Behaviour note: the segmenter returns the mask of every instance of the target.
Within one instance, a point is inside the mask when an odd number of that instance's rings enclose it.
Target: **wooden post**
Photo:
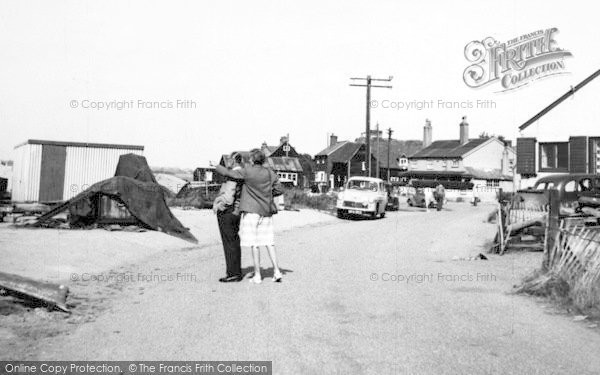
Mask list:
[[[549,208],[546,232],[546,238],[544,251],[542,265],[542,271],[547,271],[551,265],[549,261],[551,257],[551,252],[554,251],[556,241],[560,232],[560,202],[558,192],[556,189],[548,189],[549,198],[548,196]]]
[[[502,217],[502,211],[503,211],[501,202],[498,205],[498,217],[497,221],[498,227],[498,238],[499,242],[498,249],[498,253],[502,253],[504,250],[504,227]]]

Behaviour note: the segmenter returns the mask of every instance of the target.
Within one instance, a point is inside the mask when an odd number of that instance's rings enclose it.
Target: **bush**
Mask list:
[[[331,211],[335,208],[336,196],[333,195],[308,193],[300,189],[287,189],[284,193],[284,199],[287,207],[296,208],[300,207]]]

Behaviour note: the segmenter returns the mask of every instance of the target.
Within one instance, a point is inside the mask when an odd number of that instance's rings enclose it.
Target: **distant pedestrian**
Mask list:
[[[433,205],[432,204],[434,201],[434,196],[432,192],[432,189],[428,187],[424,187],[426,188],[422,188],[425,204],[426,212],[429,212],[429,207]]]
[[[437,211],[441,211],[442,210],[445,197],[445,189],[444,187],[440,182],[435,189],[434,193],[434,197],[436,201],[436,207]]]
[[[252,252],[255,272],[250,281],[258,284],[262,281],[260,265],[260,246],[266,247],[274,268],[273,281],[281,282],[282,274],[278,265],[275,251],[274,238],[273,215],[278,212],[273,198],[283,193],[278,177],[274,171],[263,166],[266,158],[264,153],[258,149],[253,149],[250,153],[251,165],[238,170],[229,170],[221,166],[216,166],[216,172],[226,176],[243,182],[240,204],[241,217],[240,230],[240,243],[243,248],[250,248]]]
[[[226,264],[226,276],[218,280],[221,282],[238,282],[242,280],[243,276],[241,270],[241,252],[239,232],[240,220],[240,202],[242,183],[233,179],[229,179],[222,184],[218,195],[215,199],[213,205],[213,211],[216,213],[224,251]],[[235,171],[242,169],[242,156],[238,153],[233,153],[229,159],[227,167]]]

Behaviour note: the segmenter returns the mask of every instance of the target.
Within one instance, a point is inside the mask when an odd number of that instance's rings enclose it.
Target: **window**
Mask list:
[[[501,181],[497,180],[493,179],[494,180],[486,180],[486,187],[499,187],[500,183],[499,182]]]
[[[456,160],[452,160],[452,168],[458,168],[459,166],[459,161],[455,159]]]
[[[592,189],[592,181],[590,178],[586,178],[580,181],[581,191],[591,191]]]
[[[574,180],[570,180],[572,181],[569,181],[565,184],[564,189],[565,192],[575,192],[577,187],[576,181]]]
[[[568,142],[556,142],[552,143],[540,143],[539,147],[540,161],[540,171],[554,171],[559,170],[568,171],[569,165],[569,146]]]
[[[374,182],[371,182],[363,180],[351,180],[348,184],[348,189],[362,190],[366,190],[377,191],[378,187],[378,184]]]

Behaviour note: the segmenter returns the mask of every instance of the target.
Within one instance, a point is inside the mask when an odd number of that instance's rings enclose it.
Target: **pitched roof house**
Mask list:
[[[409,157],[410,170],[425,172],[429,175],[439,174],[438,178],[447,179],[463,179],[467,177],[488,187],[496,188],[502,185],[501,181],[511,182],[502,188],[512,189],[513,171],[516,155],[509,142],[501,140],[497,137],[469,138],[469,125],[464,116],[459,126],[460,130],[459,140],[442,140],[431,142],[431,123],[428,119],[424,128],[424,143],[428,146]]]
[[[346,141],[337,142],[337,136],[331,134],[330,139],[329,146],[315,155],[315,182],[323,187],[336,188],[343,186],[350,176],[365,175],[366,171],[365,161],[366,145],[362,143]],[[372,154],[372,164],[377,160]]]
[[[281,180],[290,182],[297,186],[308,187],[312,178],[312,171],[309,160],[308,164],[304,162],[305,157],[297,152],[293,146],[291,146],[287,137],[281,137],[279,146],[270,146],[264,141],[260,149],[265,153],[266,159],[265,166],[269,167],[275,171]],[[249,163],[249,151],[237,151],[242,157],[244,163]],[[220,165],[225,165],[230,158],[230,154],[224,154],[220,161]]]

